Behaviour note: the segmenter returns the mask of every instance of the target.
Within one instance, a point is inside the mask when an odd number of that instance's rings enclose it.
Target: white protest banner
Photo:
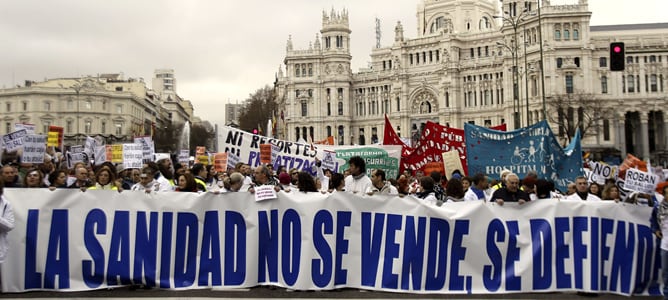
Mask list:
[[[260,164],[260,144],[276,144],[280,150],[273,165],[275,170],[279,166],[283,166],[289,169],[295,168],[301,171],[313,172],[311,167],[315,162],[315,158],[322,160],[324,151],[336,152],[334,171],[341,171],[347,167],[347,162],[350,157],[358,155],[364,158],[367,164],[366,165],[368,176],[373,169],[378,168],[385,170],[388,178],[397,178],[401,156],[401,146],[389,145],[345,146],[323,145],[313,145],[282,140],[256,135],[227,126],[223,126],[220,130],[219,147],[222,151],[234,154],[239,157],[240,161],[254,167]],[[230,160],[233,155],[228,156]]]
[[[35,135],[35,131],[36,125],[32,124],[19,123],[15,123],[14,129],[15,131],[19,131],[25,129],[28,136],[29,135]]]
[[[658,280],[656,242],[649,224],[650,207],[617,204],[612,201],[588,202],[570,202],[548,199],[533,201],[521,206],[510,203],[500,206],[480,201],[445,203],[440,207],[429,205],[414,197],[364,196],[340,192],[331,194],[292,192],[279,192],[274,200],[256,202],[249,192],[220,193],[124,192],[93,190],[6,189],[5,194],[14,207],[15,228],[6,235],[10,248],[2,266],[2,288],[4,292],[49,291],[79,291],[136,284],[165,289],[240,288],[268,285],[301,290],[325,290],[347,288],[418,294],[489,294],[567,292],[580,291],[629,295],[649,294],[643,288]],[[661,295],[658,287],[652,295]]]
[[[84,144],[83,152],[84,152],[89,156],[87,157],[92,157],[95,151],[95,147],[99,146],[97,140],[89,136],[87,136],[85,141]]]
[[[228,164],[229,168],[235,168],[238,163],[240,162],[240,157],[235,154],[231,152],[228,152]]]
[[[336,168],[336,153],[333,151],[323,151],[323,157],[321,161],[321,166],[323,170],[327,169],[331,170],[335,170]]]
[[[79,163],[83,163],[85,166],[89,165],[89,159],[88,155],[84,152],[84,149],[82,145],[74,145],[76,146],[71,146],[69,151],[66,153],[66,157],[68,168],[73,168],[75,164]]]
[[[123,164],[125,169],[134,169],[132,168],[141,169],[143,166],[143,156],[144,158],[143,150],[143,146],[140,144],[123,144]]]
[[[263,201],[277,198],[277,195],[274,189],[274,185],[258,185],[260,186],[255,186],[254,189],[255,201],[260,202],[258,201]]]
[[[280,152],[280,147],[274,144],[271,144],[271,164],[273,165],[276,161]]]
[[[146,161],[153,161],[154,159],[154,143],[151,136],[142,136],[138,137],[134,137],[134,143],[142,146],[143,160]]]
[[[28,135],[26,129],[22,129],[3,135],[2,138],[3,148],[9,153],[17,151],[23,147],[23,143],[24,137]]]
[[[599,184],[605,184],[606,179],[615,178],[617,169],[603,162],[589,162],[589,165],[591,172],[590,182],[595,182]]]
[[[185,166],[188,166],[189,164],[189,150],[180,150],[178,157],[178,162]]]
[[[40,164],[44,163],[44,155],[46,151],[47,135],[28,135],[24,137],[23,148],[23,152],[21,162],[26,163]]]
[[[453,151],[443,152],[442,154],[443,162],[445,170],[446,177],[450,178],[450,174],[456,170],[459,170],[461,173],[464,169],[460,158],[460,154],[458,150],[451,150]],[[471,174],[472,176],[476,174]],[[427,175],[429,174],[424,174]]]
[[[634,168],[627,170],[624,183],[624,188],[627,190],[635,191],[648,194],[653,195],[657,184],[659,183],[659,177],[656,175],[647,173]]]
[[[110,160],[107,157],[107,147],[104,145],[100,146],[95,146],[94,151],[94,163],[96,166]]]

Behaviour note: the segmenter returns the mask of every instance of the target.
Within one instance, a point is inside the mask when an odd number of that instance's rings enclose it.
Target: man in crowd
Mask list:
[[[588,183],[586,178],[583,176],[578,176],[575,181],[576,188],[576,192],[573,194],[568,196],[563,200],[572,201],[583,201],[581,200],[590,201],[602,201],[599,197],[593,194],[589,193]]]
[[[68,188],[74,188],[85,189],[89,187],[92,183],[90,179],[89,178],[89,174],[88,170],[84,167],[80,166],[75,169],[75,176],[76,180],[70,185],[69,184]]]
[[[372,186],[372,182],[366,175],[366,169],[365,162],[363,158],[359,156],[353,156],[348,160],[350,173],[345,179],[345,191],[352,193],[358,193],[360,194],[365,192]]]
[[[372,186],[367,190],[367,194],[370,195],[377,194],[398,195],[398,190],[390,182],[386,180],[386,174],[384,170],[379,169],[375,169],[372,173],[371,178]]]
[[[2,174],[1,172],[3,182],[5,187],[9,188],[14,187],[20,187],[20,182],[17,168],[11,165],[7,164],[5,164],[2,168]]]
[[[274,186],[277,192],[281,190],[281,186],[272,175],[270,170],[264,165],[260,165],[255,168],[254,174],[255,176],[255,186],[270,185]],[[249,192],[254,193],[254,188],[252,187],[248,189]]]
[[[486,191],[489,185],[487,176],[481,173],[478,173],[473,176],[473,184],[466,192],[464,197],[464,201],[474,201],[479,200],[486,201],[485,189]]]
[[[494,192],[490,201],[495,201],[498,205],[502,205],[506,202],[516,202],[521,205],[529,201],[530,201],[529,194],[519,189],[519,178],[515,173],[511,173],[506,175],[505,180],[505,186],[498,189]]]

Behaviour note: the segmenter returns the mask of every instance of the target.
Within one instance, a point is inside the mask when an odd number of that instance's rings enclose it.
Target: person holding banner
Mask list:
[[[269,185],[274,186],[274,190],[277,192],[281,190],[281,185],[277,183],[276,179],[272,176],[269,169],[264,165],[258,165],[255,169],[254,173],[255,177],[255,181],[254,185],[247,190],[251,193],[255,193],[254,186]]]
[[[569,201],[602,201],[599,197],[589,192],[587,180],[584,176],[578,176],[575,181],[576,187],[576,192],[573,194],[565,198],[564,200]]]
[[[5,164],[2,168],[2,181],[5,187],[20,187],[20,182],[18,174],[18,169],[10,163],[11,164]]]
[[[174,191],[181,192],[191,192],[198,193],[198,188],[196,180],[195,182],[195,177],[191,174],[189,173],[185,173],[180,175],[177,177],[177,186]]]
[[[478,173],[473,176],[472,180],[472,184],[466,192],[464,197],[464,201],[475,201],[479,200],[486,201],[487,199],[485,192],[488,189],[489,185],[487,176],[481,173]]]
[[[662,191],[663,193],[664,199],[653,208],[652,216],[650,222],[652,230],[660,241],[661,263],[661,268],[663,284],[663,291],[664,299],[668,299],[668,198],[668,186],[664,186]]]
[[[224,188],[225,189],[221,192],[239,192],[243,185],[245,176],[238,172],[233,172],[233,173],[228,176],[230,177],[225,178],[223,182]]]
[[[116,178],[115,173],[111,171],[107,166],[101,168],[94,174],[95,183],[87,189],[94,190],[110,190],[122,191],[122,188],[119,190],[116,184]]]
[[[372,173],[371,178],[372,186],[365,192],[369,195],[379,194],[390,195],[398,195],[398,190],[390,182],[386,180],[386,174],[384,170],[380,169],[375,169]]]
[[[0,181],[0,265],[4,263],[6,257],[9,249],[8,240],[7,238],[8,232],[14,229],[15,223],[13,210],[11,204],[8,202],[3,193],[4,191],[4,185]],[[3,280],[0,272],[0,282]]]
[[[206,192],[207,190],[207,185],[205,180],[206,180],[208,173],[207,168],[203,164],[197,163],[196,162],[191,169],[191,174],[195,175],[194,176],[194,179],[197,184],[197,189],[200,191]]]
[[[83,165],[81,165],[75,169],[75,176],[76,180],[71,184],[67,187],[75,189],[78,188],[84,190],[88,188],[91,184],[88,171]]]
[[[54,190],[58,188],[67,188],[67,174],[65,170],[57,170],[48,175],[49,185],[50,183],[49,188],[50,190]]]
[[[353,156],[348,161],[350,173],[345,179],[345,191],[352,193],[364,193],[372,187],[372,183],[370,179],[366,174],[366,167],[365,162],[363,158],[359,156]]]
[[[437,206],[438,200],[435,195],[434,188],[435,183],[433,178],[429,176],[422,176],[419,180],[419,185],[416,189],[415,197],[416,197],[424,201],[429,205]],[[463,196],[463,191],[462,194]]]
[[[28,170],[23,180],[23,187],[26,188],[42,188],[46,187],[46,186],[43,181],[44,177],[43,173],[37,169],[33,168]]]
[[[505,186],[500,188],[494,192],[490,200],[491,201],[496,203],[501,206],[506,202],[516,202],[521,205],[531,200],[529,194],[519,189],[519,185],[520,181],[518,176],[514,173],[506,174],[505,181]]]
[[[140,177],[140,182],[139,182],[132,186],[131,191],[143,191],[147,193],[151,193],[152,191],[156,191],[156,192],[160,190],[160,184],[154,179],[155,171],[153,168],[147,166],[143,168]]]

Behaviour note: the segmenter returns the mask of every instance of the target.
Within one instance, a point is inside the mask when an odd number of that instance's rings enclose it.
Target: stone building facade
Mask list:
[[[107,143],[131,142],[134,136],[151,135],[153,131],[165,128],[168,123],[178,124],[193,120],[193,107],[190,101],[182,99],[174,93],[170,97],[147,87],[143,80],[134,78],[124,79],[122,74],[104,74],[94,77],[64,78],[50,79],[40,82],[26,81],[24,86],[0,90],[0,121],[0,134],[13,133],[16,123],[30,124],[35,125],[35,134],[47,134],[50,126],[64,127],[64,146],[81,144],[86,136],[103,138]]]
[[[347,11],[323,12],[321,29],[308,49],[295,49],[288,38],[284,65],[279,69],[276,84],[278,104],[285,121],[278,131],[279,137],[290,140],[320,140],[329,135],[335,136],[338,144],[370,144],[382,140],[385,114],[403,138],[418,137],[422,125],[429,121],[460,128],[467,122],[485,126],[507,123],[510,130],[543,120],[545,111],[555,134],[567,141],[565,126],[587,127],[582,147],[600,156],[633,154],[665,163],[668,159],[667,81],[668,73],[668,23],[600,26],[591,26],[587,0],[582,0],[566,5],[553,5],[548,1],[521,0],[421,0],[417,8],[417,38],[406,38],[401,22],[396,24],[393,44],[371,50],[371,67],[355,72],[351,70],[351,30]],[[610,72],[609,44],[616,41],[625,42],[627,64],[624,72]],[[574,105],[558,108],[563,98],[580,98]],[[595,101],[605,109],[583,104]]]

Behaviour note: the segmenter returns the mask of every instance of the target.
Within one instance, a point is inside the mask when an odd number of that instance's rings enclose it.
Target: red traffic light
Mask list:
[[[622,52],[622,48],[619,46],[614,46],[613,48],[613,52],[617,53],[621,53]]]
[[[610,51],[609,55],[610,61],[610,71],[624,71],[625,67],[625,46],[623,42],[614,42],[610,44]]]
[[[252,133],[254,134],[258,134],[258,129],[257,128],[253,128]]]

